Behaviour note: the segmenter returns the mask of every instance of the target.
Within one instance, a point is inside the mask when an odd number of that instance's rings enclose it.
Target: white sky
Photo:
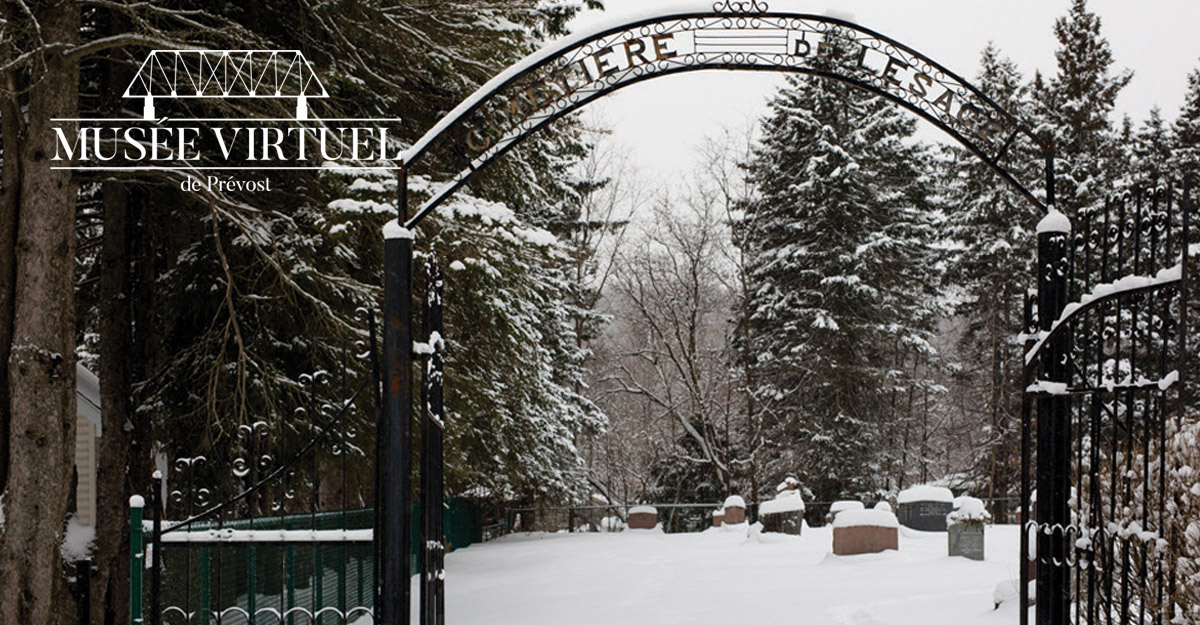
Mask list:
[[[1053,21],[1067,13],[1071,0],[769,0],[771,10],[837,15],[908,45],[971,81],[976,76],[979,53],[990,39],[1019,66],[1028,79],[1038,69],[1048,78],[1056,72]],[[691,172],[695,165],[693,148],[705,135],[713,135],[722,126],[741,127],[765,113],[765,102],[782,80],[782,75],[768,72],[705,71],[657,78],[624,89],[588,107],[596,119],[613,130],[613,140],[631,149],[632,162],[651,177],[662,180]],[[1115,70],[1132,69],[1135,77],[1117,101],[1117,115],[1130,114],[1138,125],[1156,103],[1168,120],[1174,119],[1184,97],[1187,73],[1200,65],[1200,0],[1089,0],[1088,7],[1102,19],[1101,34],[1110,42]],[[571,24],[578,31],[657,7],[679,7],[679,2],[656,0],[604,0],[606,12],[585,12]],[[925,122],[921,137],[938,141],[945,136]]]

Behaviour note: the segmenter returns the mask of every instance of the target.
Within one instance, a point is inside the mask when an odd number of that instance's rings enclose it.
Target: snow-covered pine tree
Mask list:
[[[1128,70],[1113,74],[1113,55],[1108,43],[1100,34],[1101,19],[1087,9],[1087,0],[1073,0],[1067,15],[1056,20],[1054,31],[1060,46],[1056,52],[1057,74],[1051,81],[1045,94],[1038,94],[1044,107],[1041,113],[1054,140],[1056,160],[1056,198],[1061,208],[1069,215],[1102,199],[1111,192],[1113,183],[1124,171],[1124,164],[1120,162],[1111,116],[1118,95],[1133,77]]]
[[[1151,109],[1147,119],[1135,133],[1131,142],[1132,158],[1130,164],[1132,179],[1140,184],[1153,185],[1165,184],[1171,181],[1175,173],[1171,167],[1173,148],[1173,139],[1171,130],[1161,115],[1161,110],[1156,106]]]
[[[1200,171],[1200,69],[1195,69],[1187,76],[1187,89],[1184,102],[1178,116],[1172,126],[1174,151],[1171,162],[1172,168],[1178,175],[1195,177]]]
[[[892,446],[883,421],[891,416],[889,400],[894,392],[912,386],[911,368],[896,364],[931,356],[930,329],[935,313],[935,265],[928,246],[933,236],[928,208],[927,150],[912,142],[916,122],[883,99],[832,80],[792,77],[770,103],[770,114],[763,122],[761,143],[748,166],[750,179],[757,186],[757,197],[744,208],[757,224],[744,238],[753,293],[747,333],[757,368],[755,396],[767,412],[776,461],[786,471],[796,471],[818,499],[856,495],[884,488],[880,474]]]
[[[179,192],[175,173],[138,173],[136,179],[105,178],[117,192],[104,195],[127,199],[128,227],[103,233],[105,247],[127,235],[129,253],[109,256],[121,262],[97,262],[97,255],[84,256],[80,297],[83,343],[94,352],[98,319],[116,319],[132,333],[126,349],[108,348],[127,372],[122,381],[103,373],[106,426],[134,423],[138,440],[162,443],[171,456],[226,449],[235,425],[262,419],[307,433],[311,425],[306,419],[284,419],[309,391],[300,387],[303,373],[341,370],[350,341],[362,338],[363,323],[354,319],[358,306],[378,308],[382,212],[394,212],[394,183],[376,208],[351,216],[328,207],[333,200],[358,194],[337,177],[320,172],[272,172],[273,193],[211,193],[207,198]],[[581,5],[517,0],[496,3],[363,1],[350,4],[285,4],[251,0],[235,3],[210,3],[178,10],[145,3],[111,3],[85,9],[83,39],[117,68],[135,68],[145,56],[144,41],[173,41],[165,48],[302,49],[332,97],[317,103],[314,118],[404,116],[397,140],[409,142],[482,82],[550,37],[563,34],[565,22]],[[119,569],[128,527],[119,522],[130,493],[145,492],[151,445],[130,443],[106,436],[101,466],[119,469],[113,479],[102,479],[97,561],[103,572],[93,593],[96,622],[121,621],[107,606],[124,607]],[[490,173],[499,190],[540,201],[530,211],[541,210],[570,189],[564,172],[585,147],[564,124],[541,134],[528,150],[517,150]],[[212,109],[210,102],[174,103],[189,117],[288,117],[268,102],[239,100],[236,111]],[[87,93],[120,93],[130,77],[106,76],[104,63],[83,64],[81,81]],[[118,299],[86,285],[98,273],[100,282],[124,264],[130,286]],[[545,342],[559,360],[552,368],[568,379],[578,358],[570,343],[558,349],[558,324]],[[369,501],[370,477],[366,472],[349,485],[352,501]],[[369,375],[369,367],[356,363],[347,381]],[[333,383],[314,400],[331,400],[341,393]],[[95,99],[85,94],[82,111],[95,111]],[[517,353],[508,352],[508,368],[521,365]],[[105,228],[118,205],[106,205]],[[117,339],[116,332],[104,331],[101,344]],[[109,401],[123,392],[129,402]]]
[[[1024,293],[1029,284],[1036,243],[1032,228],[1039,216],[1035,208],[975,155],[959,148],[951,148],[944,162],[947,235],[951,242],[945,278],[947,286],[957,290],[961,299],[954,313],[963,327],[955,346],[955,359],[961,364],[954,379],[956,394],[977,397],[978,401],[955,403],[977,427],[970,428],[975,464],[969,468],[976,482],[986,484],[988,498],[1010,496],[1019,462],[1021,349],[1015,340],[1022,327]],[[1028,87],[1015,64],[990,43],[981,54],[976,85],[997,104],[1020,119],[1027,119],[1033,107]],[[1026,169],[1017,179],[1040,179],[1041,160],[1037,154],[1019,153],[1011,156],[1006,166]]]
[[[587,481],[574,440],[581,434],[592,434],[606,426],[605,416],[580,394],[584,349],[578,343],[569,299],[572,293],[570,249],[549,232],[520,220],[508,206],[460,192],[429,216],[417,229],[417,274],[432,253],[445,275],[446,486],[449,493],[472,491],[503,499],[525,498],[564,501],[581,492]],[[377,261],[378,248],[377,227],[394,216],[395,179],[388,172],[364,172],[347,178],[347,196],[330,202],[321,225],[347,250],[358,249]],[[418,201],[430,192],[431,182],[422,176],[409,179],[410,194]]]

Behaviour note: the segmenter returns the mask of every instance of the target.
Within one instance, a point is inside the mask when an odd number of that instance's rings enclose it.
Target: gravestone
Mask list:
[[[726,525],[733,525],[742,523],[746,521],[745,510],[745,503],[743,497],[734,495],[727,498],[724,503],[724,518],[723,523]]]
[[[947,516],[948,534],[948,552],[950,556],[958,556],[976,560],[985,560],[984,534],[986,524],[991,518],[982,501],[972,497],[962,497],[955,500],[957,507]]]
[[[864,505],[861,501],[844,500],[839,501],[835,501],[830,507],[825,519],[826,523],[832,523],[840,512],[850,510],[864,510]]]
[[[653,529],[657,524],[657,512],[656,508],[652,506],[641,505],[633,507],[629,510],[628,519],[628,525],[629,529]]]
[[[954,496],[948,488],[925,485],[920,485],[902,491],[897,498],[898,515],[900,523],[907,527],[918,530],[943,532],[947,530],[946,515],[952,511]]]
[[[985,559],[984,538],[984,526],[980,524],[959,523],[948,527],[948,547],[950,556],[958,556],[981,561]]]
[[[805,504],[798,490],[786,489],[779,492],[774,499],[759,504],[759,520],[763,526],[763,531],[797,535],[801,535],[805,509]]]
[[[851,555],[877,553],[887,550],[898,550],[898,524],[895,514],[882,510],[843,510],[837,514],[833,522],[833,554],[838,555]]]

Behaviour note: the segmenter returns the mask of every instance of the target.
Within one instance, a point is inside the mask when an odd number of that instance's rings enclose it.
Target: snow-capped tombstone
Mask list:
[[[774,499],[759,504],[759,520],[762,524],[764,532],[775,532],[796,535],[801,534],[805,510],[805,505],[799,490],[795,489],[780,490]]]
[[[841,510],[833,520],[833,553],[838,556],[877,553],[887,550],[898,550],[898,530],[899,524],[895,515],[889,511],[872,509]]]
[[[719,509],[712,512],[712,526],[717,528],[721,527],[724,521],[724,509]]]
[[[859,501],[842,500],[836,501],[831,505],[830,509],[825,518],[826,523],[832,523],[840,512],[851,510],[864,510],[864,504]]]
[[[975,560],[985,560],[984,539],[985,525],[992,519],[982,501],[973,497],[963,497],[956,500],[958,506],[947,516],[948,536],[948,552],[950,556],[960,556]]]
[[[743,498],[737,495],[732,495],[727,498],[724,503],[724,515],[723,524],[728,525],[733,525],[742,523],[746,521],[745,510],[745,503]]]
[[[952,511],[954,495],[948,488],[928,485],[919,485],[901,491],[897,499],[899,521],[907,527],[924,531],[946,531],[946,515]]]
[[[629,508],[628,519],[628,529],[652,529],[656,527],[657,523],[657,511],[655,507],[646,505],[640,505]]]

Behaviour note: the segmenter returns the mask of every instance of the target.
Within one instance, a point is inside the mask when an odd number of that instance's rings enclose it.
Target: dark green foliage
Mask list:
[[[831,80],[792,78],[770,104],[770,116],[764,121],[762,141],[748,167],[760,196],[744,208],[758,225],[745,237],[752,291],[749,319],[742,319],[756,368],[754,396],[765,412],[776,462],[783,473],[795,472],[820,500],[870,493],[887,486],[885,470],[899,451],[894,443],[892,398],[920,382],[912,377],[912,363],[935,356],[929,341],[937,306],[934,295],[935,271],[930,245],[934,234],[924,171],[929,159],[923,148],[909,141],[916,122],[882,99]]]

